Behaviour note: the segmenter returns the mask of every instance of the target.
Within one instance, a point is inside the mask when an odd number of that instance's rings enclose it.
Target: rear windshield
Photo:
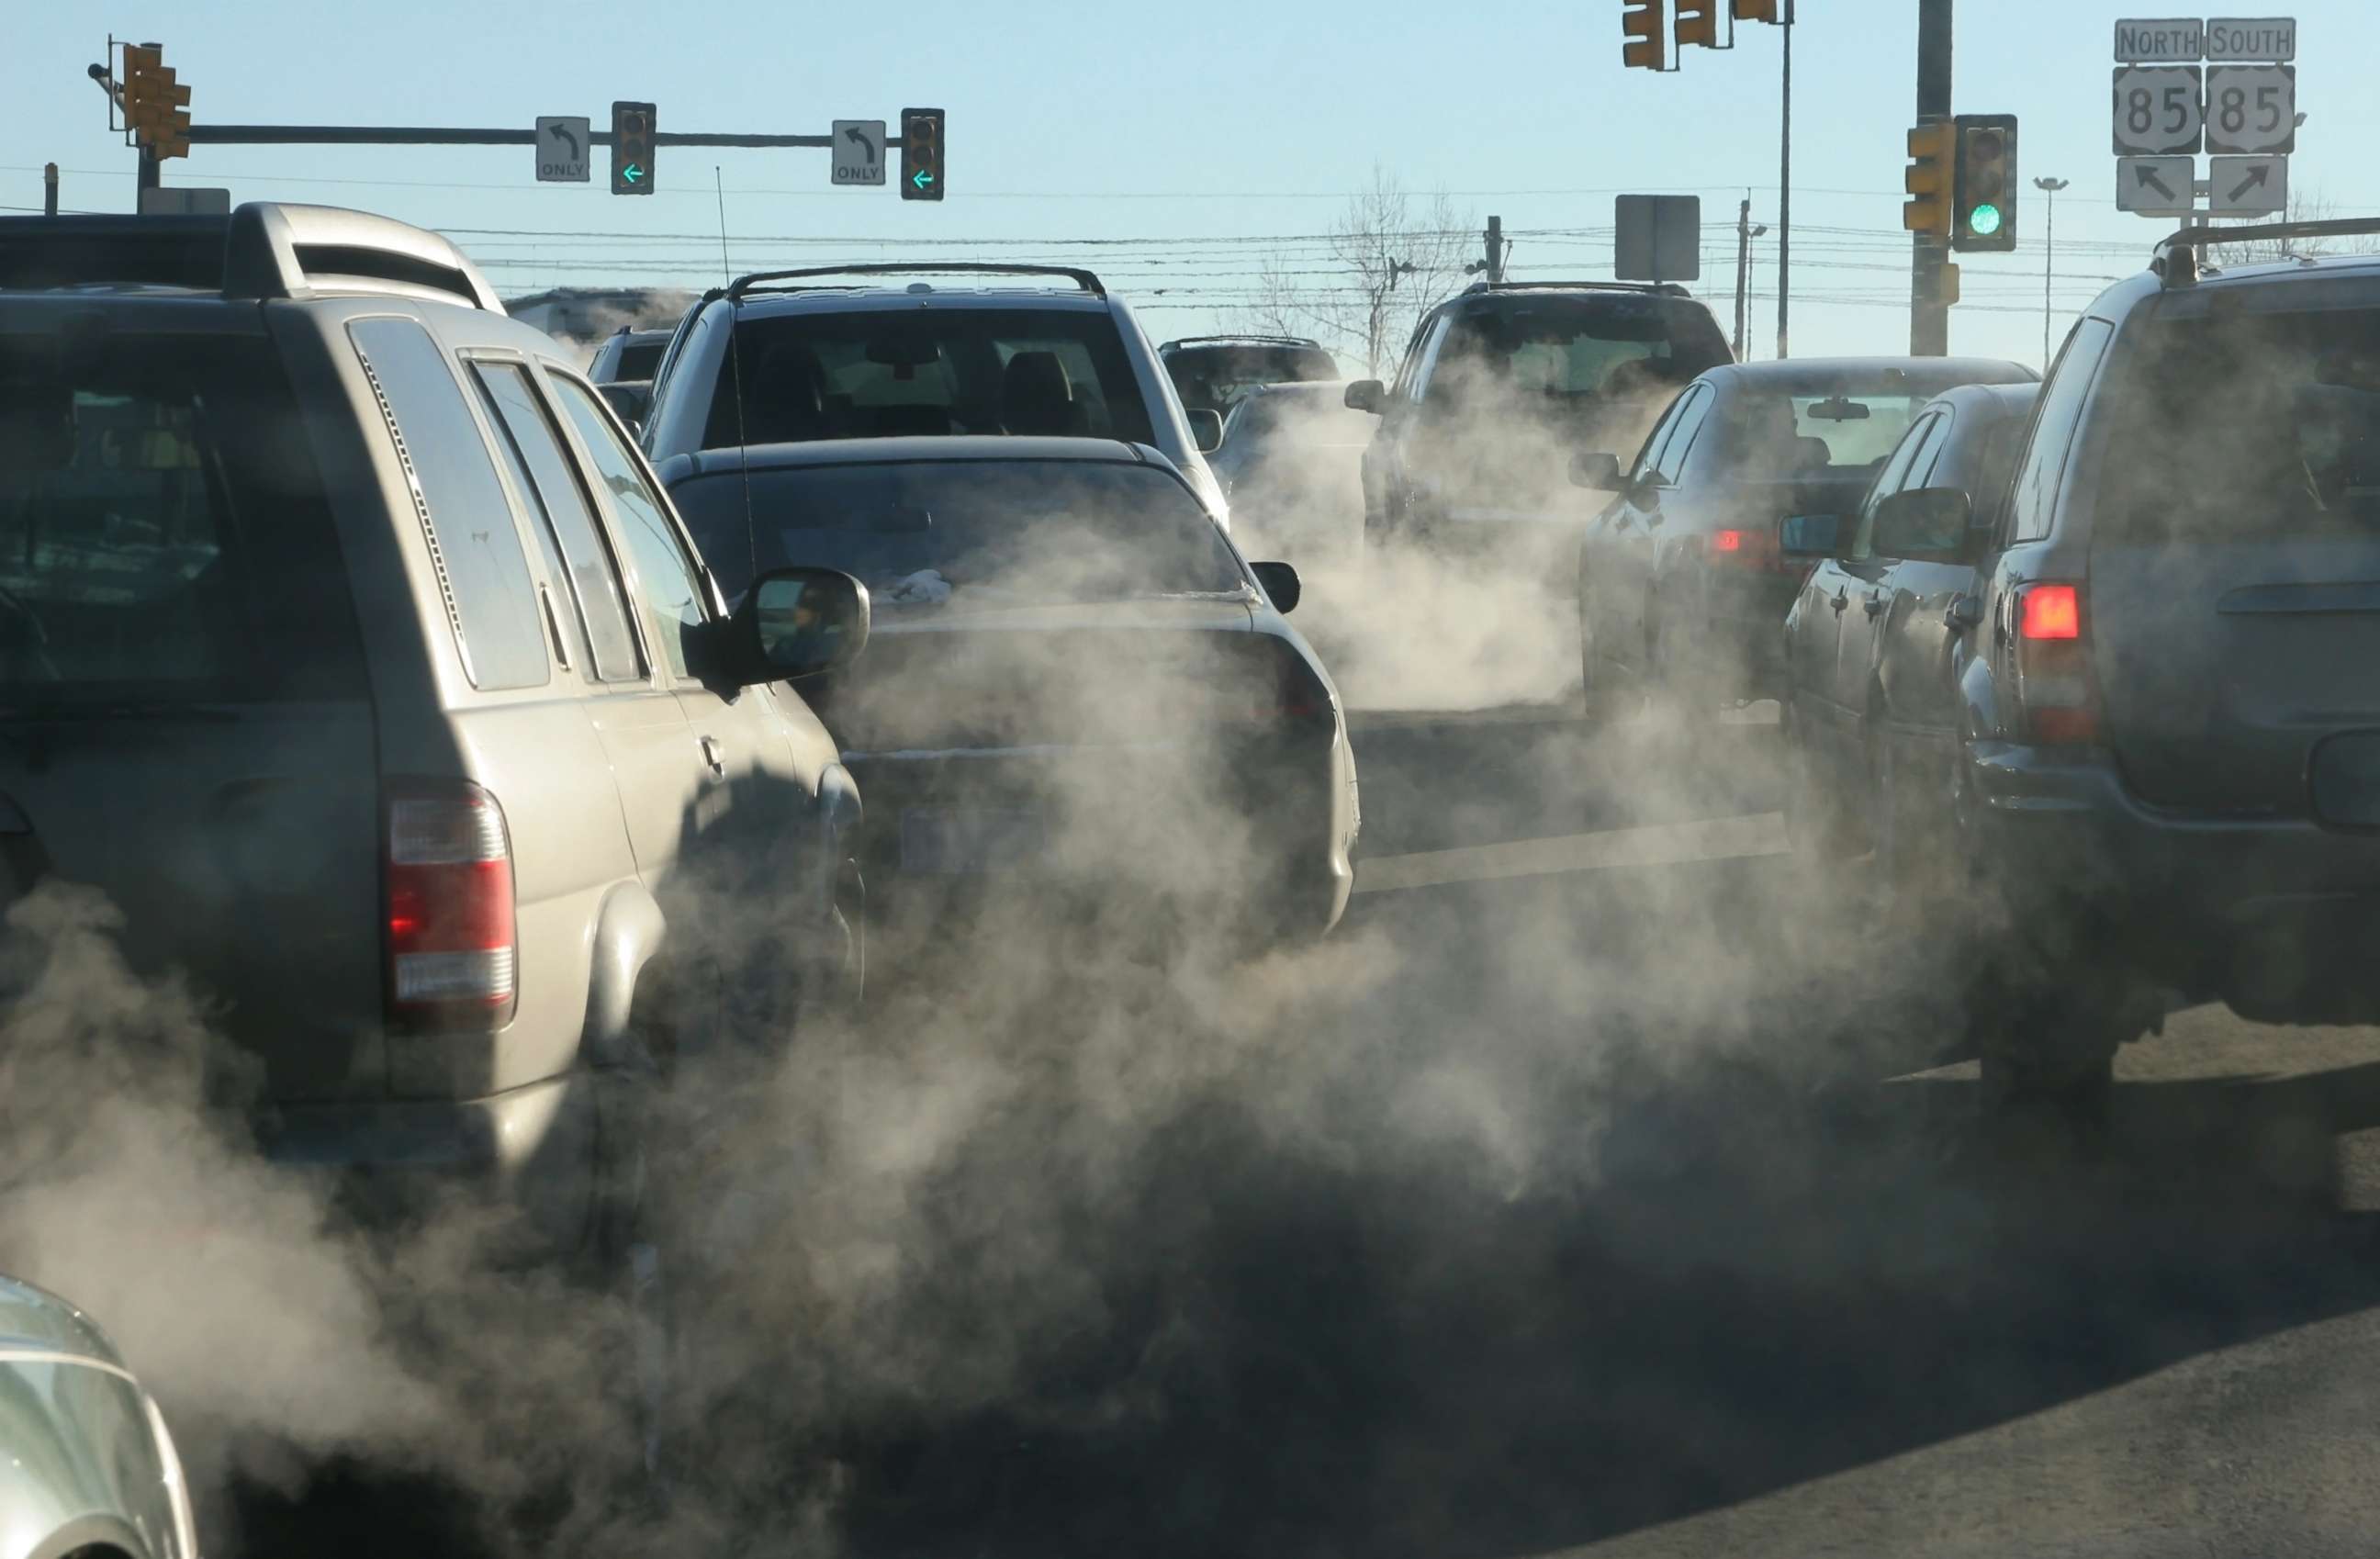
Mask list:
[[[965,308],[826,313],[736,320],[742,362],[721,375],[706,432],[705,447],[909,435],[994,434],[1081,436],[1149,443],[1154,432],[1115,322],[1105,312]],[[738,417],[735,390],[739,376],[745,403]]]
[[[623,381],[651,381],[668,342],[664,338],[644,344],[629,344],[623,347],[614,369],[613,379]]]
[[[1868,391],[1844,387],[1793,393],[1749,393],[1738,401],[1726,430],[1728,459],[1737,475],[1753,479],[1872,478],[1923,408],[1940,391],[1938,385],[1912,393],[1905,388]]]
[[[2190,543],[2335,535],[2380,537],[2380,308],[2187,318],[2150,322],[2095,401],[2109,421],[2093,535],[2116,540]]]
[[[346,697],[361,691],[361,650],[310,440],[274,355],[264,339],[93,333],[0,335],[0,707]]]
[[[1465,380],[1488,381],[1502,388],[1561,398],[1656,397],[1663,401],[1706,369],[1730,361],[1730,354],[1706,312],[1690,303],[1654,296],[1617,293],[1587,298],[1516,296],[1461,316],[1451,328],[1441,356],[1448,388],[1462,388]]]
[[[1338,364],[1329,352],[1318,346],[1266,345],[1188,346],[1173,354],[1167,361],[1168,371],[1186,407],[1229,410],[1256,388],[1266,384],[1335,380],[1341,376]]]
[[[1245,583],[1235,559],[1194,496],[1170,474],[1148,466],[1074,462],[1020,461],[855,465],[751,471],[748,477],[751,526],[747,536],[745,477],[732,469],[682,482],[673,496],[723,589],[738,598],[757,567],[824,566],[849,572],[869,586],[880,606],[1101,600],[1149,595],[1237,591]]]

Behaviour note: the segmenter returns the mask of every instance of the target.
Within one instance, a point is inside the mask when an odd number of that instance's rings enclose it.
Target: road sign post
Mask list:
[[[831,182],[837,186],[882,186],[885,182],[886,121],[834,120],[832,126]]]
[[[539,116],[535,123],[534,147],[538,182],[591,182],[591,159],[589,153],[593,143],[590,119],[585,116]]]

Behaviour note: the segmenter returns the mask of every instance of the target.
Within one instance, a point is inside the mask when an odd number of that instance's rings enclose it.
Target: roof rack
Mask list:
[[[478,269],[443,236],[391,219],[339,208],[252,201],[224,216],[19,217],[0,219],[0,285],[22,288],[119,283],[187,287],[242,299],[303,298],[322,294],[394,293],[466,303],[494,313],[504,312],[496,294]]]
[[[1463,295],[1540,289],[1580,289],[1614,290],[1662,296],[1691,296],[1691,293],[1681,284],[1672,282],[1645,283],[1601,280],[1532,280],[1501,283],[1474,282],[1463,289]]]
[[[2166,289],[2181,289],[2196,284],[2202,267],[2196,251],[2202,248],[2265,239],[2380,235],[2380,218],[2350,218],[2227,226],[2193,225],[2181,228],[2157,244],[2149,267]]]
[[[1161,344],[1160,351],[1169,351],[1184,345],[1214,344],[1245,344],[1319,347],[1320,344],[1315,340],[1281,334],[1227,332],[1178,338]]]
[[[998,274],[1061,276],[1073,280],[1083,291],[1104,299],[1108,294],[1097,274],[1083,269],[1043,265],[955,261],[940,263],[883,262],[804,268],[755,273],[739,277],[727,287],[725,295],[733,301],[757,291],[788,291],[800,289],[764,287],[764,284],[815,277],[913,274]]]

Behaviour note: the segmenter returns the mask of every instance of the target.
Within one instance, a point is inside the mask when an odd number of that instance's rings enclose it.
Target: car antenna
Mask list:
[[[745,417],[745,400],[740,369],[740,301],[733,292],[734,275],[729,255],[723,197],[723,179],[720,166],[714,163],[714,185],[720,227],[723,284],[727,286],[730,309],[729,354],[737,422],[738,462],[747,542],[747,591],[758,576],[757,538],[749,483],[748,449]]]

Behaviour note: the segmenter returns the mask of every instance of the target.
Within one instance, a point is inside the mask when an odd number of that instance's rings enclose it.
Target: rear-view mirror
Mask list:
[[[1190,409],[1186,414],[1195,446],[1200,453],[1211,453],[1220,449],[1223,441],[1223,421],[1220,413],[1211,409]]]
[[[1619,491],[1624,484],[1619,462],[1615,455],[1602,452],[1579,452],[1572,456],[1569,470],[1570,481],[1577,488],[1598,491]]]
[[[1351,381],[1342,393],[1342,403],[1348,409],[1378,415],[1381,412],[1385,395],[1385,385],[1376,378]]]
[[[847,663],[864,648],[869,631],[872,606],[866,587],[850,575],[833,570],[802,567],[771,571],[755,582],[727,625],[729,648],[723,679],[738,686],[812,675]]]
[[[1870,550],[1875,555],[1887,558],[1930,561],[1966,561],[1973,539],[1973,505],[1968,494],[1959,489],[1907,489],[1881,500],[1876,506]]]
[[[1779,523],[1779,549],[1781,555],[1791,558],[1824,558],[1838,555],[1838,541],[1843,527],[1843,516],[1826,514],[1789,515]]]
[[[1276,610],[1285,615],[1294,610],[1301,597],[1301,582],[1296,568],[1285,562],[1257,562],[1249,564],[1251,571]]]
[[[1813,402],[1803,414],[1811,420],[1828,421],[1850,421],[1869,419],[1872,416],[1872,410],[1865,403],[1839,395]]]

